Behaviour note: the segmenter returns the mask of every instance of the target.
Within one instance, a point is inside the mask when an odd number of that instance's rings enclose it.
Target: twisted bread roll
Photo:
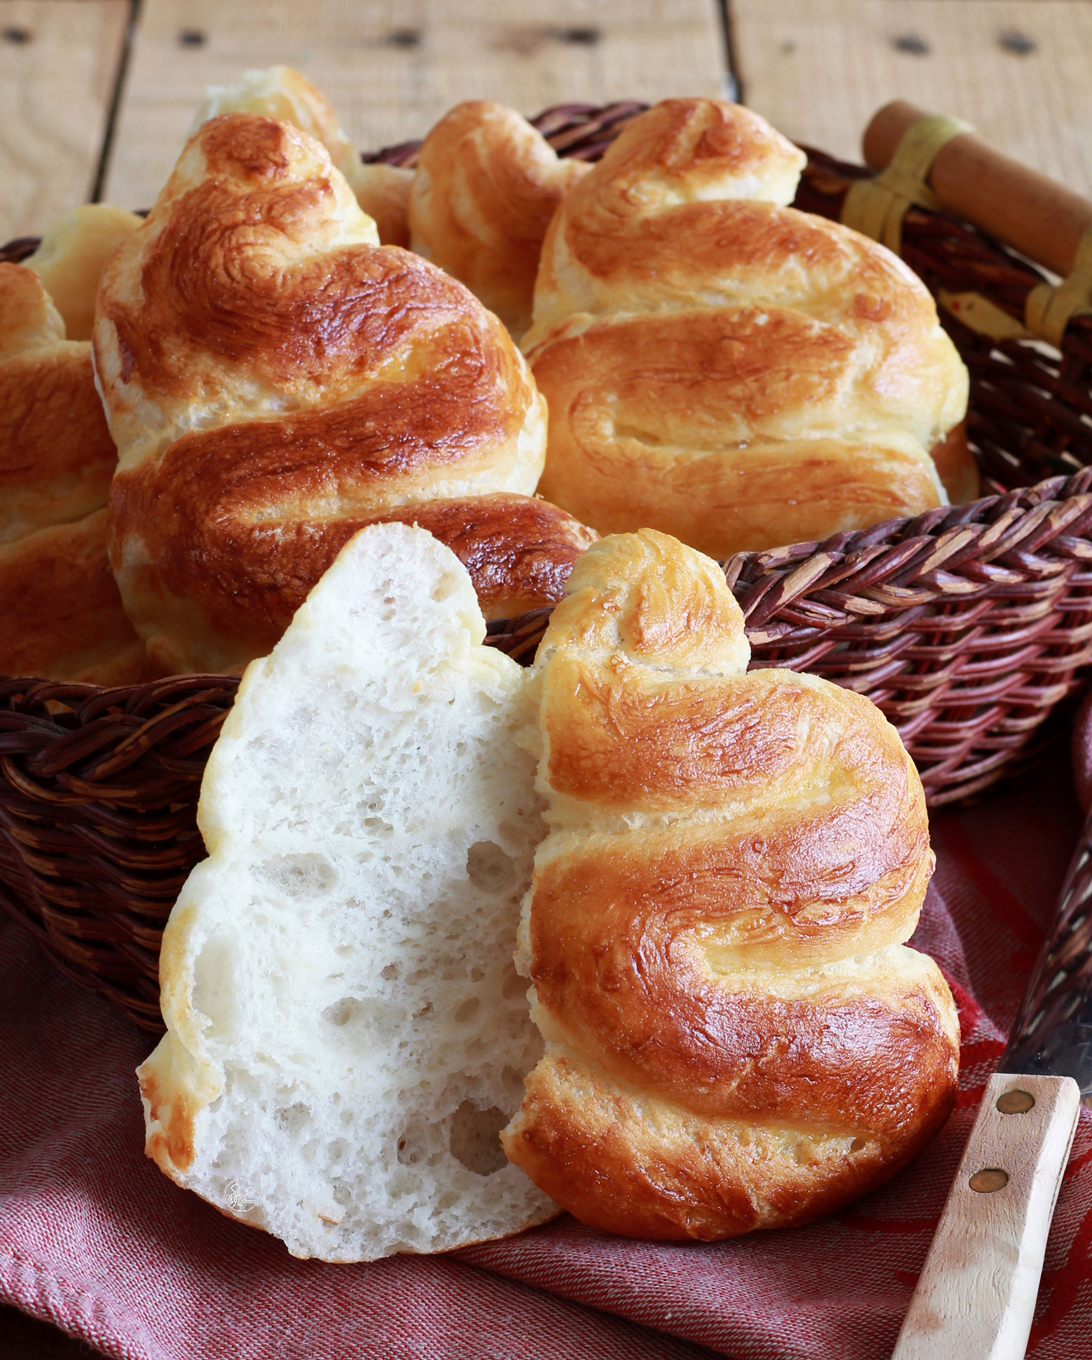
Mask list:
[[[964,419],[968,377],[922,283],[891,252],[842,226],[787,208],[805,156],[745,108],[706,100],[670,100],[632,121],[596,167],[564,199],[547,234],[535,291],[534,326],[522,343],[552,413],[542,493],[604,532],[656,526],[715,556],[808,540],[946,503],[930,453]]]
[[[94,384],[90,343],[66,337],[66,322],[86,336],[102,259],[140,220],[100,205],[77,210],[52,228],[26,266],[0,263],[0,673],[112,685],[152,679],[154,672],[127,617],[107,560],[105,505],[117,456]]]
[[[583,162],[560,159],[544,137],[517,112],[496,103],[473,101],[457,105],[431,130],[421,147],[409,199],[408,213],[411,247],[465,283],[488,308],[496,313],[514,335],[522,335],[530,325],[536,271],[546,230],[561,199],[591,168]]]
[[[549,801],[549,834],[537,853],[516,966],[533,981],[533,1015],[546,1041],[546,1055],[528,1079],[523,1109],[502,1136],[508,1156],[554,1199],[586,1223],[637,1237],[710,1239],[813,1219],[874,1186],[905,1162],[939,1128],[955,1099],[959,1026],[949,990],[932,960],[902,945],[914,930],[933,863],[921,784],[896,732],[868,700],[811,676],[774,669],[746,673],[748,650],[740,611],[715,564],[663,534],[648,531],[601,541],[578,563],[538,653],[540,790]]]
[[[37,275],[25,266],[0,263],[0,543],[10,542],[42,528],[77,519],[105,505],[117,455],[94,386],[90,345],[66,339],[64,321]]]
[[[237,113],[206,122],[192,139],[143,228],[118,251],[103,277],[94,342],[97,370],[120,461],[111,492],[111,559],[128,612],[156,662],[175,671],[232,669],[269,650],[341,546],[363,525],[390,517],[426,523],[455,547],[470,568],[489,558],[475,580],[492,617],[553,600],[564,574],[594,535],[560,512],[524,498],[535,489],[544,456],[545,408],[523,360],[501,327],[461,285],[407,251],[376,247],[375,231],[321,145],[286,124]],[[496,562],[510,564],[498,582]]]
[[[382,244],[408,246],[407,202],[413,177],[412,170],[383,165],[364,165],[341,127],[332,105],[312,83],[290,67],[277,66],[262,70],[250,70],[230,85],[210,87],[191,129],[191,136],[208,119],[235,112],[251,113],[290,124],[324,144],[335,167],[344,175],[363,210],[375,221]]]

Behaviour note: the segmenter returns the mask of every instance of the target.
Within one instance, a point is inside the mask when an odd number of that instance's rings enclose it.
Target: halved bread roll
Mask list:
[[[520,903],[542,827],[531,758],[516,740],[526,719],[524,674],[511,659],[481,646],[485,627],[467,573],[452,553],[421,529],[394,524],[366,528],[343,549],[269,658],[251,664],[208,764],[197,817],[210,857],[191,874],[165,929],[161,966],[162,1005],[168,1033],[139,1072],[147,1119],[147,1151],[167,1174],[232,1216],[278,1235],[293,1254],[338,1261],[371,1259],[400,1251],[438,1251],[511,1233],[552,1216],[557,1208],[503,1157],[497,1134],[521,1101],[523,1078],[541,1050],[512,960]]]

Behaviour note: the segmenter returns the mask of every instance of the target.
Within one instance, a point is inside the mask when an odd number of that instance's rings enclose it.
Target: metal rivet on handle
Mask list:
[[[1021,1114],[1030,1111],[1035,1103],[1035,1098],[1031,1093],[1021,1089],[1013,1089],[1003,1093],[996,1102],[996,1109],[1003,1114]]]
[[[1007,1185],[1009,1178],[1006,1172],[1000,1169],[992,1168],[987,1168],[974,1173],[970,1178],[968,1183],[971,1189],[979,1193],[993,1193],[1002,1189]]]

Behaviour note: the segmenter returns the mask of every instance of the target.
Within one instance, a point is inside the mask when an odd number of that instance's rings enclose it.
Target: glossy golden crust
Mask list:
[[[20,265],[0,264],[0,544],[11,542],[45,527],[79,519],[105,504],[117,456],[94,384],[89,344],[66,340],[63,320],[34,272]]]
[[[433,501],[387,513],[383,518],[419,525],[451,549],[469,571],[485,620],[512,618],[524,612],[552,605],[563,596],[565,584],[576,562],[596,539],[597,534],[554,505],[537,497],[497,494],[466,500]]]
[[[725,308],[598,322],[545,343],[532,356],[535,375],[550,404],[549,447],[540,491],[605,532],[626,532],[647,524],[667,528],[700,551],[722,558],[740,549],[759,550],[858,528],[926,508],[940,499],[936,472],[911,428],[929,395],[910,382],[900,401],[908,420],[897,430],[868,415],[878,407],[887,332],[868,350],[876,362],[864,363],[860,351],[837,326],[811,321],[790,310]],[[798,437],[802,412],[807,412],[807,437]]]
[[[758,1118],[731,1119],[696,1115],[681,1105],[618,1081],[574,1054],[549,1054],[530,1075],[516,1134],[505,1136],[507,1153],[544,1191],[591,1226],[638,1239],[718,1241],[757,1229],[801,1225],[841,1208],[898,1170],[938,1129],[948,1109],[934,1109],[917,1134],[894,1153],[866,1131],[849,1132],[771,1125]]]
[[[106,509],[101,509],[78,521],[40,530],[0,547],[0,674],[80,681],[107,686],[140,683],[157,675],[124,612],[117,586],[109,567],[106,546]]]
[[[916,1151],[942,1124],[954,1099],[959,1029],[949,991],[933,961],[904,946],[915,927],[933,864],[921,783],[893,728],[867,700],[810,676],[770,670],[749,673],[741,613],[715,564],[664,535],[645,531],[601,541],[579,563],[542,643],[537,663],[539,787],[547,798],[550,834],[539,849],[518,962],[533,982],[534,1016],[547,1042],[546,1057],[529,1079],[523,1111],[504,1134],[506,1152],[548,1193],[585,1222],[634,1235],[707,1238],[808,1219],[877,1184]]]
[[[328,424],[317,447],[300,430],[303,420],[184,437],[157,465],[117,474],[111,494],[111,529],[115,571],[154,662],[167,674],[195,669],[196,656],[212,671],[233,671],[271,650],[308,594],[348,540],[365,525],[389,519],[418,524],[452,549],[469,571],[486,619],[508,618],[559,599],[572,566],[596,535],[564,512],[532,496],[497,493],[390,503],[390,486],[382,482],[383,466],[369,470],[358,443],[344,460],[324,441],[331,433]],[[370,470],[382,483],[372,496],[364,475]],[[340,493],[340,480],[350,483],[349,494]],[[337,505],[337,513],[323,513],[328,504]]]
[[[422,144],[409,201],[408,215],[411,247],[462,281],[518,336],[530,326],[535,277],[545,232],[561,199],[590,169],[582,162],[561,159],[535,128],[510,108],[481,100],[456,105],[431,131]]]
[[[493,604],[535,597],[550,573],[530,564],[554,552],[554,577],[572,563],[574,543],[589,538],[566,517],[554,513],[555,539],[547,546],[541,512],[516,514],[506,531],[496,530],[494,508],[476,506],[477,496],[532,493],[544,456],[545,408],[523,360],[500,325],[462,285],[407,251],[375,246],[375,232],[321,146],[288,125],[233,113],[202,124],[143,229],[121,248],[106,271],[100,295],[94,355],[120,460],[111,495],[111,558],[128,611],[158,664],[170,670],[234,669],[267,650],[344,542],[361,526],[385,517],[420,519],[433,500],[467,505],[461,530],[449,506],[443,522],[468,543],[491,535],[513,564],[507,586],[497,564],[478,573]]]
[[[804,157],[752,112],[709,100],[671,100],[633,121],[595,169],[565,198],[547,234],[536,284],[533,327],[522,342],[552,412],[543,493],[604,532],[659,527],[716,556],[820,537],[942,504],[945,495],[929,454],[964,417],[967,373],[937,319],[935,305],[921,282],[890,252],[845,227],[785,207]]]

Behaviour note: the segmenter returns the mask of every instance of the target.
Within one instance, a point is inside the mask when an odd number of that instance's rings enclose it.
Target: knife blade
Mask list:
[[[1026,1352],[1051,1220],[1077,1125],[1082,1097],[1092,1097],[1092,813],[1085,822],[1060,895],[1056,915],[1039,954],[998,1071],[990,1078],[891,1360],[1020,1360]]]

